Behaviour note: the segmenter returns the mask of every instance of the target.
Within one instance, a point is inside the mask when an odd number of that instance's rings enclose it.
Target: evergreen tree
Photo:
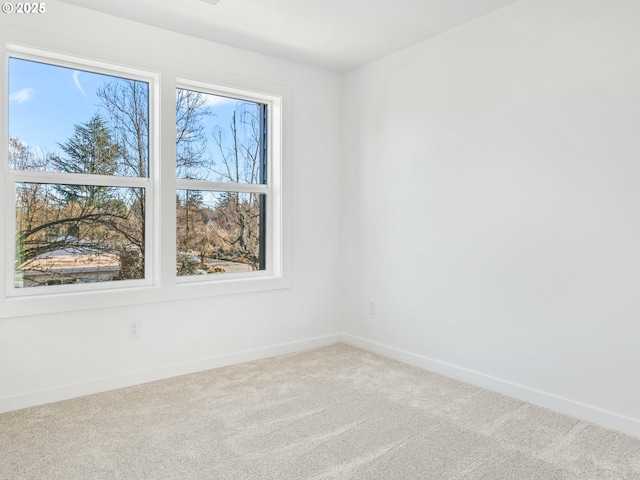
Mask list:
[[[114,175],[118,168],[119,148],[112,140],[111,135],[104,121],[99,115],[95,115],[88,122],[74,126],[74,134],[65,144],[58,144],[66,156],[54,156],[52,160],[56,170],[67,173],[102,175]],[[90,205],[100,205],[105,202],[108,188],[97,186],[59,185],[58,189],[66,202],[83,201]]]

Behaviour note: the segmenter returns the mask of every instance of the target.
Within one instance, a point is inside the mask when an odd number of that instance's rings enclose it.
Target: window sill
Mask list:
[[[94,291],[49,294],[27,295],[12,297],[5,297],[4,301],[0,303],[0,318],[6,318],[108,308],[135,305],[213,297],[225,295],[247,294],[265,291],[286,289],[290,287],[290,282],[288,278],[280,276],[256,276],[248,277],[244,276],[239,278],[196,282],[191,281],[164,287],[154,286],[138,286],[134,287],[106,289],[101,291]]]

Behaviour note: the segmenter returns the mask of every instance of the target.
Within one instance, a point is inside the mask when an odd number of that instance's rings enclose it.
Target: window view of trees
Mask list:
[[[27,181],[16,182],[15,215],[16,224],[15,287],[20,287],[137,279],[145,278],[145,259],[146,189],[126,185],[116,178],[129,177],[147,178],[148,174],[149,156],[149,86],[146,82],[86,72],[81,72],[97,86],[93,95],[95,114],[86,120],[72,125],[70,137],[56,141],[54,146],[29,145],[25,139],[15,136],[9,138],[9,169]],[[12,58],[10,62],[10,87],[17,79],[12,77],[12,68],[32,68],[44,76],[66,74],[74,79],[82,95],[87,96],[78,81],[78,72],[67,68]],[[33,122],[46,129],[53,129],[57,121],[68,116],[44,106]],[[30,118],[21,118],[22,110],[10,102],[9,117],[10,136],[14,123],[21,124]],[[34,131],[22,128],[28,139]],[[48,172],[39,177],[30,172]]]
[[[209,273],[239,272],[263,269],[261,254],[261,211],[265,195],[253,193],[178,190],[177,195],[177,223],[178,275],[189,275]]]
[[[177,260],[177,274],[181,276],[252,271],[265,269],[265,196],[259,186],[266,184],[266,170],[264,137],[266,105],[182,89],[177,90],[177,164],[176,168],[177,178],[187,180],[182,185],[189,185],[189,180],[209,182],[210,189],[179,189],[176,194]],[[214,125],[210,132],[205,131],[200,120],[207,117],[214,119]],[[254,191],[238,191],[234,185],[257,185]]]
[[[144,278],[143,262],[144,236],[140,229],[144,223],[139,216],[139,201],[144,199],[140,189],[96,186],[24,183],[18,183],[16,190],[17,249],[16,258],[23,286],[31,286]]]
[[[16,223],[15,288],[139,279],[145,279],[147,214],[149,163],[149,83],[142,81],[81,71],[93,91],[85,92],[78,80],[78,70],[11,57],[9,75],[10,84],[8,166],[15,180],[15,217]],[[176,92],[176,273],[181,276],[245,272],[265,269],[266,193],[266,105],[179,88]],[[26,90],[12,91],[19,78],[12,77],[12,66],[17,70],[23,67],[33,69],[43,76],[68,75],[85,98],[92,99],[94,113],[70,124],[66,136],[44,146],[31,142],[30,136],[37,127],[11,128],[17,124],[46,124],[38,128],[54,130],[54,124],[73,117],[46,106],[35,115],[17,107],[34,95]]]

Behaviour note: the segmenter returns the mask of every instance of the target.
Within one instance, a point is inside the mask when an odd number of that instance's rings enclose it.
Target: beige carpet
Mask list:
[[[550,480],[554,479],[599,480],[640,480],[640,440],[348,346],[343,344],[230,367],[0,415],[0,478],[9,480],[36,479],[133,479],[137,480],[258,479],[421,479]]]

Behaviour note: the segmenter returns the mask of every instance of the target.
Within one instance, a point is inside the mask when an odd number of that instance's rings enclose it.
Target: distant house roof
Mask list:
[[[58,251],[45,254],[31,260],[26,261],[20,266],[20,270],[30,273],[39,272],[47,273],[48,272],[60,274],[101,272],[108,271],[118,271],[120,268],[119,260],[117,255],[109,254],[96,255],[88,254],[79,255],[66,252],[62,254],[52,255]]]

